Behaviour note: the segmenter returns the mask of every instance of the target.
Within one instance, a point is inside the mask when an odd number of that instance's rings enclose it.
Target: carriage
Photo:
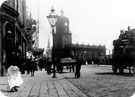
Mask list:
[[[57,68],[58,72],[62,73],[64,68],[65,69],[70,70],[70,72],[74,72],[74,68],[76,60],[77,59],[73,59],[69,57],[65,57],[67,58],[60,58],[58,65],[57,63]]]
[[[135,73],[135,30],[131,30],[129,31],[121,32],[121,33],[118,39],[114,40],[113,42],[114,50],[113,48],[112,59],[112,69],[114,73],[117,73],[117,70],[119,70],[119,73],[123,73],[124,71],[124,69],[128,69],[130,74],[131,72]]]

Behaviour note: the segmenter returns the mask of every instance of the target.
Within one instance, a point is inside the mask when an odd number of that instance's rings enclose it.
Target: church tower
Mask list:
[[[70,56],[70,52],[72,52],[70,50],[72,42],[72,35],[69,30],[69,20],[64,14],[63,10],[62,10],[58,20],[57,19],[56,28],[56,34],[54,36],[54,46],[55,52],[54,50],[55,54],[55,57],[59,58],[63,57],[67,57]]]
[[[54,39],[54,47],[59,48],[63,48],[72,44],[72,35],[69,30],[69,20],[64,14],[63,10],[62,10],[58,20],[57,19],[56,28],[56,33]]]

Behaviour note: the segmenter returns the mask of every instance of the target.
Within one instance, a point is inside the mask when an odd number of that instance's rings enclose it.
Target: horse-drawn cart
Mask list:
[[[61,58],[57,66],[57,68],[58,72],[62,73],[63,72],[63,68],[64,69],[70,70],[70,72],[73,71],[74,73],[74,68],[76,60],[77,59],[73,59],[69,57],[65,58]]]

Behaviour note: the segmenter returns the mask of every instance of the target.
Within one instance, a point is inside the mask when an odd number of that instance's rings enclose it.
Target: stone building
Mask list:
[[[39,48],[39,32],[38,25],[37,21],[31,18],[31,17],[32,16],[27,14],[26,23],[27,35],[26,33],[27,37],[26,35],[27,41],[27,53],[29,53],[35,56],[35,57],[41,54],[43,54],[44,50],[43,48]],[[29,58],[28,55],[27,57]]]
[[[105,64],[106,50],[105,46],[99,45],[91,45],[87,44],[89,45],[79,44],[72,44],[71,49],[71,54],[75,57],[80,57],[78,58],[82,59],[83,63],[85,64],[87,62],[90,64],[94,63],[95,64]]]
[[[72,39],[72,33],[70,33],[69,28],[69,21],[67,17],[65,17],[63,11],[61,11],[61,13],[57,21],[56,26],[56,34],[54,36],[54,47],[53,45],[54,49],[54,57],[67,57],[65,56],[69,55],[70,51],[66,49],[66,46],[71,47],[72,41],[71,37]]]
[[[25,36],[26,32],[25,23],[26,23],[25,19],[26,7],[26,0],[8,0],[3,3],[0,8],[0,57],[0,75],[2,75],[2,77],[5,73],[5,69],[6,69],[14,62],[21,62],[21,58],[26,55],[26,40]],[[15,55],[17,59],[17,61],[13,61],[15,60]]]
[[[69,20],[64,14],[62,10],[58,20],[56,24],[56,34],[54,36],[54,56],[55,58],[70,57],[74,57],[74,58],[78,57],[85,63],[86,61],[90,63],[92,62],[92,61],[96,63],[103,62],[106,54],[106,47],[101,45],[91,45],[73,44],[72,41],[72,33],[70,31],[69,24]]]

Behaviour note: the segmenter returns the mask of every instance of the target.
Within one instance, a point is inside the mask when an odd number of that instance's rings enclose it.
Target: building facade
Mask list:
[[[70,47],[72,43],[72,33],[70,33],[69,28],[69,19],[65,16],[64,15],[63,11],[61,11],[61,13],[57,21],[56,26],[56,34],[54,36],[54,46],[53,44],[54,50],[54,57],[55,57],[59,58],[68,56],[70,52],[69,49],[68,51],[66,47],[68,47],[66,46]]]
[[[39,22],[36,21],[38,20],[36,20],[31,17],[31,13],[29,12],[27,12],[26,17],[26,26],[27,32],[26,36],[27,40],[27,53],[29,53],[31,55],[38,55],[39,53],[43,53],[44,49],[43,51],[43,48],[39,48]],[[28,56],[27,56],[28,58],[30,57]]]
[[[106,53],[106,47],[101,45],[92,45],[72,44],[72,33],[70,32],[69,25],[69,20],[64,14],[62,10],[58,20],[56,24],[56,34],[54,36],[54,57],[60,59],[58,58],[68,57],[72,57],[77,58],[77,57],[81,59],[84,64],[86,61],[90,63],[94,62],[95,63],[100,63],[98,62],[102,63],[104,60]]]
[[[26,40],[25,35],[26,31],[25,26],[26,21],[25,20],[26,4],[26,0],[8,0],[3,3],[0,8],[0,74],[2,77],[5,73],[5,69],[9,68],[8,67],[16,62],[21,63],[21,58],[26,55]],[[15,61],[16,59],[17,57],[17,61]]]
[[[87,44],[89,45],[81,44],[72,44],[71,48],[71,52],[74,57],[76,58],[77,57],[82,60],[82,61],[85,65],[86,61],[88,64],[93,64],[91,63],[98,64],[105,64],[106,62],[105,58],[106,56],[106,47],[101,45],[91,45]]]

